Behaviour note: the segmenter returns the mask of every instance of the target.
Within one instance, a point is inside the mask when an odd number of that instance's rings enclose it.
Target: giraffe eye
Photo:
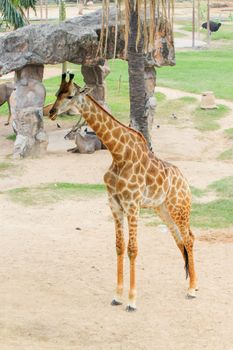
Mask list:
[[[68,96],[67,99],[72,99],[74,97],[72,96]]]

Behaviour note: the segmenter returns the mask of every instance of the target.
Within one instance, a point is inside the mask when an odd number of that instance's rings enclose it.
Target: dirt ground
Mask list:
[[[139,248],[137,263],[138,311],[130,315],[124,311],[125,305],[116,307],[110,306],[116,279],[114,228],[105,194],[97,197],[80,200],[65,200],[43,206],[23,206],[12,201],[1,193],[0,198],[1,237],[0,254],[0,295],[1,301],[0,324],[0,350],[48,350],[134,350],[226,349],[233,350],[233,288],[232,259],[233,255],[232,230],[210,231],[195,230],[196,237],[195,256],[200,288],[196,300],[187,300],[185,296],[187,287],[182,259],[169,233],[161,227],[149,227],[140,219],[138,234]],[[103,174],[111,163],[111,157],[107,151],[100,151],[90,155],[69,154],[65,151],[74,144],[64,141],[63,137],[69,125],[62,123],[62,130],[57,130],[54,122],[45,121],[50,140],[48,152],[42,159],[27,159],[15,162],[11,158],[13,143],[5,138],[12,133],[11,128],[3,125],[5,120],[0,118],[0,161],[12,161],[16,167],[8,169],[0,179],[0,192],[24,186],[33,186],[53,182],[102,183]],[[216,161],[216,156],[222,151],[229,141],[224,138],[222,129],[232,126],[232,113],[221,121],[221,129],[206,136],[190,128],[178,128],[174,125],[163,125],[153,131],[155,151],[158,156],[179,166],[193,186],[204,188],[213,181],[233,174],[232,162]],[[129,286],[128,260],[125,256],[125,303]],[[170,98],[178,97],[181,92],[161,89]]]

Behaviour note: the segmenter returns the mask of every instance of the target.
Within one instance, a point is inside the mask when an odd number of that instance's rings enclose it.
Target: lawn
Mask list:
[[[233,24],[226,23],[222,23],[222,25],[218,31],[211,34],[211,41],[224,40],[233,41]],[[181,22],[178,24],[182,25],[181,29],[185,31],[192,32],[192,25],[190,22],[184,21],[185,22]],[[200,32],[207,35],[207,31],[205,29],[201,29]],[[197,24],[196,27],[197,29]]]
[[[172,67],[163,67],[157,70],[157,85],[178,89],[185,91],[201,94],[202,92],[210,90],[214,92],[216,97],[233,100],[233,79],[230,73],[232,69],[232,63],[233,49],[226,51],[212,51],[214,50],[200,51],[176,52],[176,66]],[[106,80],[107,84],[107,101],[114,114],[122,121],[128,123],[129,107],[128,72],[127,62],[119,60],[109,60],[111,71]],[[46,98],[46,104],[53,102],[55,99],[55,95],[60,83],[60,76],[44,80],[47,93]],[[69,70],[75,73],[75,80],[78,84],[83,85],[83,79],[80,70],[80,66],[69,64]],[[0,115],[7,115],[8,111],[6,104],[0,108]]]
[[[129,100],[128,75],[128,71],[127,62],[120,60],[110,60],[109,63],[111,69],[111,73],[109,75],[106,80],[107,89],[106,90],[106,100],[113,114],[122,122],[129,124],[129,111],[130,107]],[[44,84],[46,88],[46,104],[52,103],[55,99],[55,94],[60,84],[60,76],[44,80]],[[80,66],[69,64],[69,70],[75,73],[75,82],[82,86],[84,85],[83,78],[80,71]]]
[[[233,100],[233,92],[232,65],[233,49],[219,51],[215,50],[178,52],[176,54],[176,66],[172,67],[163,67],[157,70],[157,82],[158,86],[162,86],[200,94],[205,91],[213,91],[216,97],[226,99]]]
[[[37,205],[43,205],[50,204],[58,201],[67,199],[78,200],[83,200],[90,197],[94,196],[98,196],[105,192],[105,186],[101,184],[90,184],[68,183],[61,183],[53,183],[45,184],[35,187],[23,187],[17,188],[4,192],[4,194],[8,195],[11,200],[15,202],[20,203],[26,206]]]
[[[213,201],[207,203],[203,203],[193,204],[192,207],[191,223],[196,227],[209,228],[219,228],[232,227],[233,223],[233,201],[232,197],[233,193],[233,177],[228,177],[217,181],[209,185],[205,191],[203,191],[203,195],[205,195],[205,192],[212,191],[217,195],[217,199]]]

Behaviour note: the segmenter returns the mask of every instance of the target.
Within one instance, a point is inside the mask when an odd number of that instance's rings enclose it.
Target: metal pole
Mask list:
[[[59,22],[64,21],[66,18],[66,9],[65,0],[59,0]],[[62,65],[62,74],[67,72],[67,62],[63,62]]]
[[[198,40],[200,40],[200,32],[201,20],[200,22],[201,18],[200,19],[201,15],[201,11],[200,0],[198,0],[197,7],[198,7],[197,10],[198,14],[197,12],[197,23],[198,29],[197,27],[198,33]]]
[[[48,0],[44,0],[45,6],[45,19],[47,23],[48,20]]]
[[[43,18],[43,0],[41,0],[39,1],[40,7],[40,20],[44,19]]]
[[[192,48],[195,48],[195,0],[193,0],[192,16]]]
[[[207,45],[209,48],[210,44],[210,0],[207,0]]]

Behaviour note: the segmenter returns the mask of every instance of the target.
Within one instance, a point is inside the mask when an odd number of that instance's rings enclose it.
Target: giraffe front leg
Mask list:
[[[128,255],[130,262],[130,284],[129,297],[128,304],[126,308],[126,311],[130,312],[135,311],[136,311],[136,280],[135,263],[137,255],[138,250],[137,241],[137,227],[138,213],[136,213],[133,215],[128,216],[129,236],[128,251]]]
[[[112,306],[120,305],[122,304],[123,288],[123,266],[124,254],[125,246],[124,242],[123,223],[123,214],[122,210],[119,209],[118,213],[114,212],[113,211],[114,223],[115,221],[116,241],[117,265],[117,285],[115,294],[111,303]]]

